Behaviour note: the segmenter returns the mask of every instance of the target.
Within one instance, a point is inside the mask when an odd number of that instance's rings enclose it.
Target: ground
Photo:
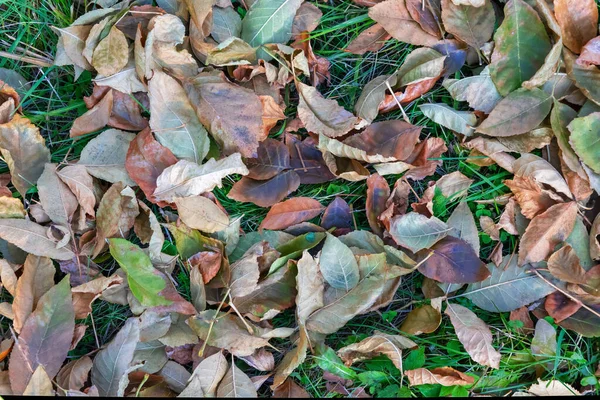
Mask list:
[[[31,88],[21,101],[24,114],[40,128],[52,153],[52,162],[64,162],[77,159],[81,149],[97,132],[74,141],[69,138],[68,132],[74,119],[86,111],[83,96],[91,93],[91,74],[86,72],[75,82],[72,67],[39,66],[52,61],[57,39],[50,26],[64,27],[71,24],[84,8],[78,2],[65,0],[0,0],[0,63],[0,67],[17,71],[30,82]],[[447,317],[435,333],[411,338],[421,347],[405,356],[404,369],[450,366],[459,370],[483,376],[474,389],[481,394],[501,395],[530,386],[537,381],[536,371],[543,371],[540,376],[545,379],[556,379],[576,385],[581,383],[597,385],[593,373],[600,357],[600,340],[584,338],[558,327],[557,339],[560,349],[554,361],[554,369],[547,373],[530,355],[531,337],[518,333],[508,319],[508,313],[494,314],[480,310],[463,297],[454,300],[470,308],[490,326],[503,356],[499,370],[491,370],[473,362],[458,341]],[[319,90],[351,111],[366,82],[379,75],[394,72],[412,47],[391,39],[379,53],[358,56],[342,51],[351,40],[373,23],[368,17],[366,8],[356,6],[349,0],[317,2],[324,15],[318,28],[311,34],[311,42],[318,55],[328,58],[331,63],[331,81]],[[466,199],[476,218],[484,214],[496,219],[501,211],[493,204],[478,204],[478,200],[490,199],[509,191],[502,183],[510,174],[497,167],[481,168],[465,162],[467,152],[461,148],[454,134],[439,126],[435,126],[419,112],[418,104],[443,102],[458,108],[444,88],[438,84],[434,89],[404,109],[413,124],[426,126],[423,134],[443,137],[449,148],[436,175],[413,185],[416,194],[421,195],[429,181],[457,170],[475,180]],[[385,309],[354,319],[336,334],[328,336],[328,344],[336,349],[362,339],[379,330],[389,333],[399,333],[398,327],[412,306],[425,302],[420,287],[422,276],[413,274],[403,282],[394,302]],[[369,393],[375,396],[407,396],[466,395],[463,388],[451,388],[440,393],[439,388],[424,386],[409,388],[402,384],[401,375],[386,358],[378,358],[352,366]],[[128,307],[96,301],[92,315],[84,322],[92,327],[71,357],[76,358],[109,341],[124,321],[130,316]],[[337,180],[323,185],[303,185],[295,195],[315,198],[326,206],[336,195],[342,196],[353,208],[357,228],[368,229],[364,208],[366,186],[363,182],[353,183]],[[233,181],[214,192],[232,217],[243,216],[242,227],[246,232],[256,230],[267,210],[248,203],[239,203],[225,197]],[[340,396],[327,393],[322,373],[315,360],[309,356],[304,364],[292,374],[314,397]],[[174,275],[182,292],[186,296],[186,273],[179,267]],[[493,248],[490,238],[481,231],[482,255],[487,256]],[[17,50],[21,53],[27,51],[34,60],[16,60],[9,55]],[[515,242],[503,237],[505,255],[514,251]],[[275,323],[292,322],[293,316],[288,314],[275,318]],[[3,337],[9,336],[7,322],[3,317],[0,326]],[[401,119],[399,111],[383,115],[381,119]],[[439,209],[447,217],[455,206],[455,202]],[[100,263],[107,272],[116,267],[110,262]],[[294,117],[296,110],[289,106],[285,114]],[[0,173],[8,172],[6,165],[0,162]],[[456,77],[470,72],[464,68]],[[266,385],[260,393],[267,394]]]

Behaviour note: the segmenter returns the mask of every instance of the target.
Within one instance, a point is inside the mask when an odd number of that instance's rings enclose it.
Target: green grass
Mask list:
[[[57,38],[50,26],[66,27],[83,11],[83,4],[66,0],[0,0],[0,50],[14,55],[10,58],[0,57],[0,67],[17,71],[30,82],[31,88],[22,97],[23,111],[41,130],[51,151],[53,163],[76,160],[82,148],[96,133],[88,135],[76,141],[70,140],[68,132],[74,119],[86,111],[82,97],[91,93],[91,74],[86,72],[75,82],[72,67],[39,67],[18,59],[19,54],[50,61],[55,52]],[[592,376],[600,357],[599,341],[584,338],[558,327],[559,354],[549,363],[554,367],[545,371],[541,365],[548,362],[535,360],[530,353],[531,336],[519,334],[508,321],[508,313],[488,313],[473,306],[467,299],[458,297],[455,301],[468,307],[491,326],[494,338],[503,356],[499,371],[485,368],[473,362],[458,342],[452,326],[446,317],[436,333],[410,338],[419,344],[419,349],[405,352],[405,369],[448,366],[482,377],[472,390],[484,394],[502,395],[527,387],[536,382],[538,375],[545,379],[555,378],[576,385],[584,378]],[[391,39],[379,53],[358,56],[344,52],[343,48],[363,30],[374,23],[367,16],[366,8],[356,6],[350,0],[317,2],[323,13],[321,24],[310,36],[315,53],[330,60],[330,83],[318,89],[351,111],[360,94],[363,86],[374,77],[394,72],[413,48]],[[420,197],[430,182],[445,174],[458,170],[474,180],[466,199],[476,216],[487,215],[497,220],[503,209],[495,204],[476,204],[480,200],[489,200],[508,191],[502,182],[511,175],[498,167],[479,167],[465,162],[468,155],[452,132],[429,121],[419,110],[418,105],[430,102],[443,102],[453,107],[461,108],[439,84],[433,90],[404,108],[412,123],[424,126],[423,136],[428,135],[444,138],[449,150],[440,158],[444,162],[435,175],[412,185]],[[394,301],[384,309],[354,319],[337,333],[328,337],[326,343],[334,349],[361,340],[377,330],[389,333],[400,333],[398,327],[413,306],[427,303],[420,289],[423,276],[412,274],[404,279]],[[465,394],[464,390],[422,386],[409,388],[389,360],[379,357],[352,367],[369,393],[376,395],[416,397]],[[84,338],[71,357],[79,357],[94,351],[109,340],[131,314],[129,308],[96,300],[91,316],[82,322],[89,326]],[[351,204],[358,229],[369,229],[364,211],[366,188],[364,182],[336,181],[321,185],[303,185],[294,195],[314,198],[326,205],[339,195]],[[229,178],[222,189],[215,190],[215,194],[233,217],[243,216],[242,227],[246,232],[256,230],[267,210],[248,203],[238,203],[227,198],[227,193],[234,181]],[[310,355],[306,362],[292,374],[313,396],[340,397],[327,392],[321,370]],[[188,296],[188,275],[180,264],[173,273],[183,295]],[[292,312],[286,312],[274,319],[276,325],[294,325]],[[488,256],[495,244],[481,232],[482,256]],[[505,240],[504,253],[509,255],[515,248],[516,240]],[[399,110],[380,116],[381,120],[402,118]],[[446,203],[447,210],[442,218],[446,219],[457,204],[457,200]],[[107,274],[116,268],[113,262],[105,262],[101,266]],[[274,342],[282,350],[287,350],[290,341]],[[3,319],[0,325],[3,335],[7,336],[7,321]],[[0,173],[8,172],[6,165],[0,162]],[[11,301],[4,290],[0,301]],[[289,116],[296,114],[293,106],[286,111]],[[264,385],[260,393],[266,395],[271,393]],[[470,71],[464,69],[456,75],[469,75]],[[393,177],[387,180],[392,185],[398,177]],[[173,251],[173,244],[167,244],[167,251]],[[289,92],[289,98],[296,99],[295,93]],[[411,193],[411,202],[418,199]],[[283,354],[275,354],[278,361]],[[32,192],[25,200],[31,200]]]

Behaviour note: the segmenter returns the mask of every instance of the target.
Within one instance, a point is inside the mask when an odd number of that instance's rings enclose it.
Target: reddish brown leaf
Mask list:
[[[265,180],[271,178],[290,167],[290,154],[287,147],[281,142],[274,139],[268,138],[260,143],[257,152],[259,157],[246,160],[246,165],[249,170],[248,178],[259,180]]]
[[[351,228],[353,222],[351,209],[345,200],[337,196],[326,208],[321,219],[321,225],[324,229],[328,230],[334,227],[340,229],[347,228]]]
[[[556,204],[543,213],[538,215],[531,221],[522,237],[519,248],[519,265],[523,265],[527,263],[543,261],[552,251],[556,245],[567,239],[573,229],[577,215],[578,207],[576,202]]]
[[[391,36],[381,25],[376,23],[376,24],[363,31],[346,47],[345,51],[358,55],[362,55],[368,51],[375,52],[379,51],[391,37]]]
[[[229,193],[228,197],[235,200],[245,202],[251,202],[262,207],[269,207],[279,202],[291,193],[298,189],[300,182],[300,177],[293,170],[287,170],[268,180],[260,181],[244,177],[239,181],[234,184]]]
[[[463,240],[454,237],[448,236],[435,244],[429,249],[425,249],[416,254],[422,263],[419,267],[419,271],[424,275],[439,282],[450,283],[466,283],[479,282],[487,278],[491,274],[486,266],[478,257],[475,253],[471,245]]]
[[[102,129],[108,124],[113,105],[113,91],[111,90],[103,97],[101,101],[88,111],[76,119],[75,120],[70,130],[70,137],[73,138],[89,133]]]
[[[336,178],[330,171],[326,165],[321,152],[316,146],[315,141],[309,137],[302,141],[298,140],[294,135],[286,134],[286,142],[290,155],[290,165],[300,178],[300,184],[314,184],[327,182]]]
[[[220,253],[211,251],[203,251],[195,254],[187,260],[192,268],[197,268],[199,269],[205,284],[212,280],[217,274],[221,266],[222,256]]]
[[[424,2],[421,0],[405,0],[406,7],[410,15],[421,27],[424,31],[436,37],[441,38],[442,33],[440,32],[441,10],[439,2]]]
[[[141,188],[149,201],[156,203],[163,207],[169,203],[163,202],[155,202],[153,194],[156,189],[156,181],[159,175],[168,167],[176,163],[177,159],[169,149],[163,146],[155,140],[149,128],[146,128],[141,132],[132,140],[127,153],[125,164],[126,169],[129,175]]]
[[[276,101],[273,97],[266,95],[260,95],[259,98],[261,102],[263,112],[262,116],[263,128],[263,134],[260,138],[260,140],[264,140],[268,135],[271,129],[281,120],[285,120],[285,106],[278,103]]]
[[[558,323],[561,322],[574,314],[581,308],[581,304],[574,301],[569,298],[562,293],[557,291],[549,295],[548,295],[545,301],[544,306],[549,315]]]
[[[582,267],[578,255],[570,245],[566,245],[552,254],[549,258],[547,263],[548,269],[554,277],[562,281],[570,283],[585,284],[587,280],[586,277],[586,272]]]
[[[582,49],[580,56],[576,60],[577,64],[584,65],[582,66],[596,65],[596,66],[600,65],[600,35],[590,40],[586,43]]]
[[[513,193],[521,209],[521,213],[526,217],[530,219],[543,212],[558,202],[557,196],[552,194],[550,191],[542,189],[541,185],[532,178],[528,176],[514,176],[512,180],[505,180],[504,183]]]
[[[579,0],[574,2],[567,0],[554,0],[554,12],[558,23],[561,29],[562,37],[565,46],[570,50],[578,54],[586,43],[597,35],[598,29],[598,9],[595,0]]]
[[[316,200],[305,197],[296,197],[277,204],[273,205],[259,226],[259,232],[264,229],[275,230],[280,230],[299,223],[306,221],[315,217],[323,211],[324,207]]]
[[[381,235],[383,232],[379,222],[378,218],[386,208],[386,202],[390,195],[390,189],[386,180],[378,174],[373,174],[367,180],[367,188],[366,211],[368,221],[371,228],[376,234]]]
[[[284,383],[278,386],[273,392],[273,398],[309,398],[311,397],[305,389],[299,385],[291,378],[287,378]]]
[[[400,120],[392,120],[388,121],[377,122],[370,125],[362,132],[347,139],[342,143],[363,150],[370,155],[380,155],[386,157],[393,157],[399,160],[405,160],[411,156],[419,140],[419,137],[422,127],[415,126]]]
[[[148,120],[142,117],[140,107],[137,101],[133,97],[132,95],[113,90],[113,105],[109,120],[107,124],[112,127],[119,129],[134,131],[139,131],[148,127]]]
[[[419,180],[435,173],[436,168],[442,164],[442,160],[434,160],[439,157],[448,150],[444,141],[442,138],[430,138],[416,145],[413,155],[404,161],[417,167],[409,170],[403,177]]]
[[[474,378],[450,367],[442,367],[429,370],[424,368],[421,368],[413,370],[405,371],[405,375],[408,379],[411,386],[427,384],[441,384],[442,386],[469,385],[473,384],[475,380]]]
[[[523,327],[517,330],[522,333],[529,334],[533,333],[534,325],[529,312],[528,308],[524,306],[515,310],[511,311],[510,316],[510,321],[520,321],[523,323]]]

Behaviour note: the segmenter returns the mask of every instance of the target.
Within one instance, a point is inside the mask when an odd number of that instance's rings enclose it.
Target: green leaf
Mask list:
[[[275,248],[281,253],[279,258],[273,262],[269,270],[269,274],[273,273],[282,266],[286,264],[288,260],[295,258],[300,256],[304,250],[308,250],[319,244],[325,237],[325,233],[321,232],[310,232],[299,236]]]
[[[523,89],[519,89],[511,93],[497,104],[488,117],[477,129],[478,132],[491,136],[498,137],[512,136],[528,132],[537,127],[547,116],[552,106],[552,96],[540,89],[535,88],[531,90]]]
[[[466,111],[457,111],[445,104],[440,103],[438,104],[423,104],[418,107],[424,115],[436,123],[441,125],[451,130],[466,136],[471,136],[474,131],[473,127],[477,122],[477,118],[474,113]]]
[[[350,248],[333,235],[326,233],[326,237],[319,261],[320,269],[326,281],[333,287],[337,289],[342,289],[348,291],[356,286],[359,280],[359,275],[358,264]]]
[[[409,249],[414,252],[430,247],[450,233],[451,228],[442,221],[435,217],[428,218],[421,214],[414,212],[409,213],[392,219],[390,229],[390,233],[395,242],[400,245]]]
[[[323,345],[316,349],[316,353],[313,357],[316,361],[318,366],[324,370],[345,379],[356,379],[357,375],[353,370],[345,366],[334,350],[325,345]]]
[[[479,307],[487,311],[494,312],[508,312],[529,304],[553,292],[553,288],[532,272],[528,272],[529,266],[518,267],[517,262],[517,257],[506,256],[499,268],[492,264],[487,265],[491,270],[491,275],[486,279],[480,282],[469,284],[464,295],[471,300]]]
[[[584,117],[575,119],[567,126],[571,133],[570,142],[573,148],[582,161],[596,173],[600,173],[600,112],[596,112]]]
[[[523,0],[509,0],[504,9],[505,17],[503,22],[494,35],[495,46],[490,67],[490,74],[498,90],[503,96],[520,87],[523,82],[531,78],[544,63],[546,55],[551,51],[551,44],[542,21],[534,9]]]
[[[286,43],[290,40],[292,32],[292,25],[296,12],[302,3],[302,0],[257,0],[252,5],[242,22],[242,39],[254,47],[270,43]],[[265,53],[262,49],[259,53],[259,58],[267,59]]]
[[[139,247],[124,239],[118,238],[109,239],[109,245],[110,253],[126,273],[129,286],[133,294],[140,303],[146,307],[150,307],[173,304],[171,301],[158,294],[166,288],[166,284],[162,277],[157,272],[148,256]]]

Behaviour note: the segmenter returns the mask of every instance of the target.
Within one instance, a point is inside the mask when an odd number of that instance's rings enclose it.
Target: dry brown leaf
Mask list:
[[[383,26],[385,30],[397,40],[418,46],[432,46],[437,42],[438,38],[424,31],[421,27],[411,16],[406,6],[405,0],[388,0],[372,6],[369,10],[369,17]]]
[[[526,217],[530,219],[534,218],[538,214],[542,213],[552,206],[559,202],[556,195],[549,191],[542,188],[540,184],[536,182],[533,178],[526,176],[522,177],[516,176],[511,180],[505,180],[504,183],[512,192],[521,209],[521,213]]]
[[[95,214],[96,196],[95,197],[93,178],[88,173],[84,166],[78,165],[69,165],[56,172],[58,177],[68,186],[76,197],[79,204],[82,208],[90,217],[94,218]]]
[[[451,322],[454,327],[459,340],[464,345],[465,349],[472,359],[481,365],[488,366],[495,369],[499,368],[501,354],[492,347],[492,334],[488,326],[470,310],[458,304],[448,304],[444,313],[450,317]]]
[[[416,348],[418,345],[409,339],[399,335],[390,335],[375,331],[374,335],[357,343],[346,346],[337,351],[338,354],[347,366],[359,361],[372,358],[379,355],[384,355],[389,358],[396,367],[403,372],[402,363],[402,350],[407,349]]]
[[[382,25],[376,23],[376,24],[368,28],[359,34],[355,39],[351,41],[345,49],[345,51],[358,55],[362,55],[368,51],[375,52],[379,51],[391,37]]]
[[[600,35],[594,38],[589,40],[583,47],[580,55],[576,61],[579,64],[584,66],[595,65],[597,66],[600,65]]]
[[[306,221],[315,217],[323,212],[324,208],[317,200],[305,197],[296,197],[277,204],[273,205],[259,226],[259,232],[264,229],[275,230],[280,230],[285,229],[293,225]]]
[[[547,263],[548,269],[554,277],[562,281],[570,283],[585,284],[587,280],[586,280],[585,275],[586,271],[581,267],[579,258],[571,246],[567,244],[550,256]]]
[[[526,390],[533,395],[540,396],[555,396],[559,397],[566,396],[574,396],[581,395],[581,393],[568,384],[561,382],[557,380],[545,381],[538,379],[538,383],[533,385]]]
[[[112,113],[114,101],[113,91],[109,90],[102,98],[101,100],[85,113],[73,121],[73,124],[70,130],[70,137],[74,138],[93,132],[97,131],[105,127],[109,122],[111,113]]]
[[[124,279],[117,275],[113,275],[109,277],[100,277],[78,286],[72,288],[73,307],[76,319],[85,319],[92,311],[92,306],[93,301],[100,297],[103,291],[112,286],[122,284]]]
[[[69,227],[73,216],[79,204],[77,198],[70,189],[59,177],[57,170],[58,164],[46,164],[43,172],[38,181],[38,188],[40,201],[47,215],[54,223],[65,227]]]
[[[94,50],[92,58],[92,64],[99,74],[106,76],[114,75],[124,68],[128,61],[129,53],[127,40],[125,36],[117,27],[113,26],[106,37],[100,41]]]
[[[372,174],[367,180],[367,185],[366,212],[369,225],[373,232],[381,236],[383,232],[379,222],[379,218],[386,208],[386,203],[390,195],[390,189],[386,180],[378,174]]]
[[[553,250],[556,245],[567,239],[574,227],[578,209],[577,202],[555,204],[543,213],[538,215],[531,221],[522,237],[519,248],[519,265],[523,265],[529,263],[543,261]]]
[[[409,385],[414,386],[428,384],[439,384],[443,386],[466,385],[470,385],[475,382],[475,378],[465,374],[450,367],[442,367],[436,368],[430,370],[423,368],[405,371],[404,375],[409,379]]]
[[[251,179],[247,177],[243,177],[240,181],[236,182],[228,193],[228,197],[235,200],[245,202],[251,202],[262,207],[270,207],[279,202],[293,192],[297,190],[301,183],[299,175],[294,170],[287,170],[265,181]]]
[[[441,312],[430,305],[424,305],[412,310],[411,311],[403,322],[399,329],[411,335],[417,335],[434,332],[440,326],[442,319]]]
[[[288,378],[279,386],[273,390],[273,398],[309,398],[311,397],[306,390],[297,383],[291,378]]]
[[[179,216],[184,223],[191,228],[200,230],[208,233],[212,233],[224,230],[229,226],[229,218],[226,213],[221,210],[214,202],[203,196],[189,196],[191,197],[177,198],[173,200],[176,205],[178,210]]]
[[[575,53],[579,54],[582,48],[588,41],[597,36],[598,30],[598,9],[594,0],[580,0],[576,2],[571,2],[567,0],[554,0],[554,12],[562,33],[562,39],[565,46]]]

